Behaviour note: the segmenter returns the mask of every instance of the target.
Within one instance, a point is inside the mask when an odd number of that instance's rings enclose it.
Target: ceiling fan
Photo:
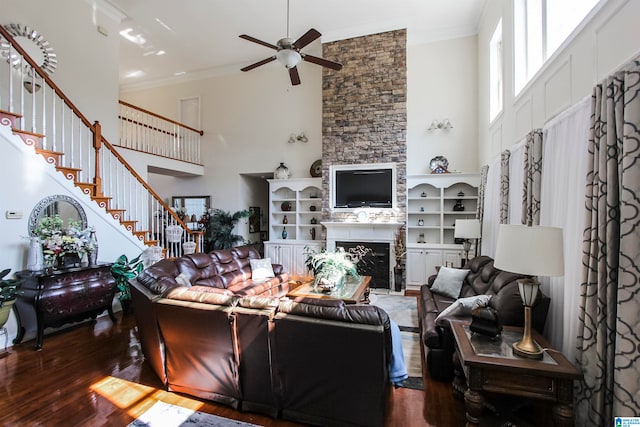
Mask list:
[[[281,39],[274,45],[244,34],[238,37],[261,45],[276,50],[275,55],[262,60],[241,69],[241,71],[245,72],[271,62],[277,59],[280,62],[288,69],[292,85],[299,85],[301,82],[297,68],[297,66],[302,60],[335,70],[341,70],[342,64],[322,58],[310,55],[300,52],[300,50],[322,36],[318,31],[312,28],[295,41],[289,37],[289,0],[287,0],[287,37]]]

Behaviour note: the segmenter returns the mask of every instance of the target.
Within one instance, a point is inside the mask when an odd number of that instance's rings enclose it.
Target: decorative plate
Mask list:
[[[310,173],[311,177],[321,177],[322,175],[322,160],[320,159],[313,162],[310,168]]]
[[[429,167],[431,171],[431,173],[446,173],[449,165],[448,160],[443,156],[437,156],[433,158],[432,158],[430,162]]]

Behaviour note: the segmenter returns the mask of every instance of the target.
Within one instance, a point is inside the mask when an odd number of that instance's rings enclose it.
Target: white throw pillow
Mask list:
[[[187,276],[183,273],[182,273],[175,277],[176,282],[180,285],[188,287],[192,286],[191,285],[190,281]]]
[[[265,258],[263,259],[250,259],[250,263],[252,272],[252,281],[264,281],[267,279],[275,277],[271,263],[271,258]]]
[[[470,315],[474,309],[488,306],[492,296],[490,295],[477,295],[458,299],[453,303],[441,312],[440,312],[436,318],[436,322],[442,317],[446,316],[463,315]]]
[[[441,267],[431,288],[431,291],[443,295],[456,299],[459,297],[463,282],[469,271],[465,269],[458,269],[446,267]]]

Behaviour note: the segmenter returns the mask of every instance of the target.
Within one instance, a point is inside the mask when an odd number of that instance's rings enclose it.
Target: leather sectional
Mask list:
[[[428,278],[428,283],[422,286],[420,292],[420,317],[421,335],[428,371],[433,379],[445,381],[451,381],[453,377],[453,356],[455,349],[455,342],[449,322],[453,320],[471,320],[471,315],[460,315],[444,316],[436,320],[440,312],[453,303],[455,299],[430,291],[437,275]],[[497,312],[502,325],[519,326],[524,326],[524,309],[518,287],[517,280],[526,276],[500,270],[494,267],[492,258],[485,256],[479,256],[470,260],[465,266],[469,271],[463,282],[459,298],[486,294],[492,296],[490,304]],[[545,325],[550,299],[540,291],[537,300],[532,312],[532,327],[542,333]]]
[[[283,297],[288,291],[288,279],[279,266],[274,266],[276,278],[258,283],[252,282],[249,260],[260,256],[253,248],[242,247],[224,251],[188,255],[171,260],[162,260],[131,280],[132,304],[142,349],[146,359],[167,389],[222,403],[244,411],[258,412],[299,422],[319,425],[384,426],[389,390],[388,366],[391,355],[391,340],[388,315],[376,306],[346,305],[342,301],[301,298],[294,301]],[[191,286],[179,285],[175,279],[181,273],[189,278]]]

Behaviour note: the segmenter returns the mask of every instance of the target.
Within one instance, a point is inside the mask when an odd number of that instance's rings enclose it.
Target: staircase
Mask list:
[[[183,254],[183,243],[195,242],[196,252],[204,250],[203,232],[190,230],[171,208],[149,186],[102,135],[99,122],[90,123],[50,78],[15,41],[4,27],[0,26],[0,43],[3,59],[0,63],[0,125],[11,127],[13,133],[19,136],[26,145],[34,148],[34,155],[39,155],[52,165],[95,203],[116,220],[136,239],[148,246],[161,247],[165,257],[175,257]],[[199,144],[185,138],[182,131],[172,130],[174,152],[199,160]],[[128,118],[129,126],[140,126],[148,130],[144,132],[127,131],[128,144],[135,144],[130,137],[137,134],[146,136],[145,143],[139,146],[149,146],[150,126],[142,121]],[[160,116],[155,116],[153,130],[162,129],[163,136],[169,133],[161,127]],[[171,126],[174,130],[179,124],[171,121]],[[188,128],[187,133],[201,132]],[[129,110],[134,106],[126,105]]]

